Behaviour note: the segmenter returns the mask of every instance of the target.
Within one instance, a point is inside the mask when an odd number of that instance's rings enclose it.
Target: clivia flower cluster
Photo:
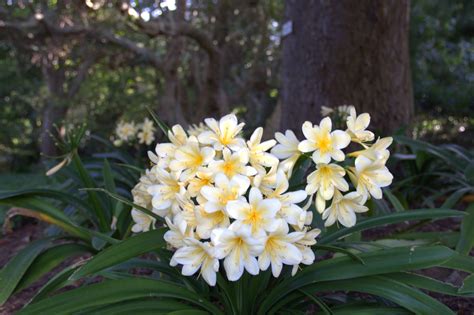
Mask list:
[[[188,276],[198,272],[209,285],[214,286],[221,262],[230,281],[237,281],[245,270],[253,276],[271,267],[272,275],[278,278],[284,265],[292,266],[293,274],[297,272],[299,264],[311,265],[315,258],[312,248],[321,230],[311,227],[313,212],[308,210],[314,199],[318,210],[328,227],[338,221],[348,228],[356,223],[356,213],[368,211],[364,204],[369,197],[382,198],[381,188],[391,184],[392,176],[385,165],[389,155],[387,148],[391,143],[391,138],[379,139],[373,144],[374,134],[366,129],[370,120],[368,113],[357,116],[353,106],[347,120],[347,130],[332,130],[331,118],[325,117],[318,126],[306,121],[301,128],[306,140],[300,141],[291,130],[275,134],[275,139],[262,141],[263,129],[258,127],[247,141],[241,136],[243,126],[232,113],[218,120],[211,118],[205,119],[205,124],[194,128],[188,133],[179,125],[173,126],[168,135],[170,142],[157,144],[155,152],[148,152],[153,167],[146,172],[133,190],[134,203],[147,208],[165,219],[168,230],[163,238],[175,251],[171,261],[172,265],[182,265],[182,274]],[[290,190],[289,180],[298,159],[310,159],[314,162],[314,171],[307,176],[304,190]],[[134,220],[133,232],[142,232],[154,227],[154,218],[134,208],[131,213]],[[347,148],[352,141],[360,146],[361,150],[346,154],[342,150]],[[350,192],[349,180],[355,190]]]
[[[114,146],[120,146],[125,143],[128,143],[138,138],[138,143],[141,144],[151,145],[155,139],[154,133],[156,129],[153,122],[146,117],[142,123],[138,124],[132,121],[127,122],[125,121],[120,121],[117,125],[115,131],[116,140],[114,142]]]

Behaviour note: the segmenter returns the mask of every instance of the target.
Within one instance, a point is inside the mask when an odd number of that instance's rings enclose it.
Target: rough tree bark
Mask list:
[[[280,127],[298,130],[305,120],[319,122],[321,105],[333,107],[345,104],[353,104],[360,111],[370,112],[372,119],[371,128],[387,134],[408,123],[413,113],[413,103],[408,44],[409,16],[409,0],[388,0],[384,1],[362,0],[355,1],[345,0],[332,1],[324,0],[301,1],[297,0],[286,0],[285,18],[293,23],[292,33],[283,39],[283,49],[282,72],[283,80],[282,97],[283,103]]]

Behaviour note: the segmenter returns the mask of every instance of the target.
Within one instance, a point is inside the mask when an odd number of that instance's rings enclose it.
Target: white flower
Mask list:
[[[255,130],[247,143],[249,150],[249,154],[250,164],[254,167],[262,166],[269,167],[276,165],[279,162],[277,157],[267,152],[271,148],[276,144],[276,140],[270,140],[262,142],[261,141],[263,134],[263,129],[264,128],[260,127]]]
[[[214,253],[215,251],[213,247],[207,242],[203,243],[197,240],[190,238],[184,240],[185,245],[177,250],[172,257],[172,262],[181,264],[183,265],[182,274],[186,276],[190,276],[196,273],[201,268],[200,274],[207,283],[213,287],[216,283],[216,274],[219,269],[219,262]]]
[[[343,196],[339,191],[335,191],[331,206],[322,212],[322,217],[325,222],[325,226],[329,226],[333,225],[338,220],[343,226],[348,227],[354,226],[356,222],[356,214],[354,213],[359,213],[368,211],[367,207],[363,206],[364,198],[356,192],[351,192]]]
[[[257,275],[259,272],[259,268],[256,256],[260,255],[264,247],[264,236],[257,238],[252,237],[251,230],[249,226],[244,225],[238,228],[232,225],[227,229],[217,229],[213,231],[211,238],[216,250],[216,256],[220,259],[224,258],[224,266],[227,276],[230,281],[236,281],[242,276],[244,269],[253,275]]]
[[[179,204],[176,195],[183,193],[182,189],[182,185],[179,181],[179,177],[177,173],[169,172],[162,169],[154,169],[154,173],[159,182],[159,185],[153,185],[148,188],[148,193],[152,196],[152,200],[153,210],[159,215],[164,217],[170,214],[170,209],[172,213],[177,213],[179,210]]]
[[[180,146],[186,144],[188,138],[186,133],[182,127],[182,126],[177,124],[177,125],[172,126],[171,130],[168,131],[168,137],[172,144],[176,146]]]
[[[320,109],[321,116],[326,117],[324,116],[329,116],[330,114],[334,112],[334,110],[330,107],[325,106],[321,106],[321,111]]]
[[[277,176],[278,164],[268,169],[262,166],[256,167],[257,173],[253,178],[252,185],[257,188],[259,188],[264,195],[271,193],[276,185]]]
[[[199,141],[203,144],[209,144],[213,146],[215,150],[223,150],[224,146],[236,151],[241,148],[245,147],[245,142],[242,138],[238,137],[239,134],[245,124],[243,123],[238,124],[237,118],[234,114],[230,114],[221,118],[218,123],[214,118],[209,118],[205,119],[205,124],[212,130],[202,132],[198,137]]]
[[[266,195],[267,198],[274,198],[280,201],[281,205],[281,208],[278,214],[281,217],[289,224],[298,226],[301,228],[305,224],[307,213],[299,206],[296,204],[303,202],[307,197],[307,193],[303,190],[287,192],[289,185],[288,180],[282,170],[278,170],[277,174],[276,187],[272,192]]]
[[[341,166],[334,164],[317,164],[317,169],[307,177],[307,182],[306,191],[310,196],[317,192],[316,201],[316,208],[321,213],[325,208],[325,200],[330,200],[333,196],[335,190],[346,191],[350,188],[346,180],[344,179],[345,171]]]
[[[230,220],[226,213],[222,210],[217,211],[209,213],[210,212],[205,211],[203,206],[197,206],[195,209],[195,215],[197,223],[196,230],[197,235],[202,239],[206,239],[210,238],[211,234],[214,229],[225,228],[229,227],[230,223]]]
[[[181,146],[177,148],[174,155],[174,160],[170,161],[169,167],[172,171],[181,173],[180,178],[181,181],[187,181],[195,176],[202,166],[206,165],[211,162],[215,155],[215,151],[210,147],[200,147],[196,137],[190,136],[186,144]]]
[[[249,202],[238,200],[230,201],[227,203],[226,210],[228,215],[232,218],[237,220],[233,223],[239,227],[242,225],[250,225],[253,234],[258,234],[263,231],[271,231],[275,229],[275,216],[281,207],[281,203],[276,199],[264,199],[259,189],[252,187],[249,194]]]
[[[194,136],[198,137],[202,132],[209,131],[209,129],[204,123],[200,122],[199,124],[193,124],[189,126],[187,132],[190,136]]]
[[[290,265],[297,265],[302,262],[303,257],[301,251],[293,244],[304,237],[304,232],[295,232],[289,233],[289,229],[287,224],[283,220],[279,220],[278,225],[275,231],[270,233],[266,239],[263,252],[260,255],[258,259],[259,266],[261,270],[266,270],[271,263],[273,277],[278,277],[282,271],[283,264]]]
[[[390,173],[383,160],[379,160],[373,161],[362,155],[359,155],[355,161],[355,174],[349,173],[358,193],[365,198],[368,198],[370,193],[375,199],[382,199],[382,192],[381,188],[388,186],[392,183],[393,175]]]
[[[137,128],[134,122],[125,122],[121,121],[117,126],[116,129],[116,134],[120,140],[125,141],[125,142],[130,140],[134,138],[137,132]]]
[[[157,129],[155,129],[153,121],[152,121],[147,118],[146,117],[141,125],[141,129],[148,132],[152,133]]]
[[[275,138],[279,143],[272,148],[271,153],[281,160],[283,160],[280,164],[283,170],[288,173],[288,177],[290,177],[292,173],[293,168],[301,153],[298,148],[300,142],[295,135],[293,131],[289,130],[286,130],[285,135],[279,132],[275,133]]]
[[[138,135],[139,143],[142,144],[150,145],[155,139],[154,133],[152,131],[144,130],[143,130],[138,133]]]
[[[307,138],[299,144],[298,149],[303,152],[310,152],[314,151],[312,156],[314,163],[324,163],[326,164],[330,162],[331,158],[337,161],[343,161],[345,157],[341,149],[342,149],[348,146],[350,142],[350,137],[346,132],[339,130],[331,131],[332,127],[331,118],[327,117],[320,121],[320,126],[314,126],[308,121],[303,124],[302,129],[304,135]]]
[[[192,237],[192,230],[188,228],[186,221],[182,220],[175,220],[175,224],[167,217],[165,218],[167,226],[169,229],[164,235],[164,240],[172,246],[176,248],[179,248],[185,245],[184,240],[188,237]]]
[[[229,201],[236,200],[245,194],[247,190],[250,185],[250,180],[246,177],[239,175],[234,176],[230,181],[223,173],[218,173],[215,179],[215,186],[204,186],[201,190],[201,194],[207,200],[203,205],[205,211],[210,213],[218,211],[223,211]]]
[[[390,137],[386,137],[384,138],[380,138],[373,144],[367,149],[357,152],[364,156],[374,161],[376,160],[380,160],[384,163],[389,159],[390,153],[387,149],[392,143],[394,138]]]
[[[212,185],[210,184],[214,182],[214,177],[213,172],[207,169],[202,169],[198,171],[197,171],[194,178],[190,179],[188,184],[187,191],[191,197],[196,197],[200,194],[200,190],[205,186]]]
[[[132,208],[131,214],[134,224],[132,227],[132,232],[137,233],[142,232],[146,232],[150,230],[150,228],[152,228],[156,221],[156,219],[155,219],[149,215],[139,210],[133,209]]]
[[[225,148],[222,152],[223,156],[223,160],[214,160],[209,163],[209,169],[215,173],[224,173],[229,179],[238,174],[246,176],[252,176],[258,173],[257,172],[256,169],[252,167],[247,165],[249,161],[249,155],[247,149],[242,149],[236,152],[232,153],[229,149]]]
[[[297,241],[294,245],[301,251],[302,255],[302,259],[301,263],[305,265],[312,265],[315,259],[315,254],[311,247],[316,244],[316,237],[321,233],[321,229],[313,229],[308,231],[302,231],[305,233],[303,238]],[[296,274],[299,265],[294,265],[292,271],[292,275]]]
[[[350,136],[352,141],[357,142],[363,142],[372,141],[374,138],[374,134],[370,131],[366,130],[366,129],[370,123],[370,116],[368,113],[364,113],[358,116],[357,116],[355,108],[351,106],[350,110],[350,114],[347,118],[347,125],[348,129],[347,131]]]

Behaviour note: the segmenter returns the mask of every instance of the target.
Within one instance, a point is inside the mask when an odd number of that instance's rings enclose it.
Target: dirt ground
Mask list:
[[[15,230],[11,233],[3,236],[0,240],[0,267],[5,265],[14,255],[29,243],[41,236],[44,226],[33,223],[28,223]],[[4,305],[0,306],[0,315],[6,315],[13,314],[20,309],[28,301],[32,298],[39,288],[53,276],[57,272],[67,265],[67,264],[58,267],[29,287],[11,297]],[[466,315],[470,315],[474,314],[474,298],[464,298],[448,296],[434,293],[429,294],[437,299],[459,314]],[[461,272],[440,268],[434,268],[422,271],[423,274],[452,284],[459,285],[465,275]],[[437,221],[427,226],[422,227],[421,230],[430,231],[440,231],[445,230],[446,226],[453,228],[460,224],[458,221],[451,219]],[[370,231],[369,233],[364,233],[364,236],[370,238],[377,238],[388,235],[395,231],[405,229],[408,225],[403,224],[382,229]],[[74,286],[80,286],[79,282]],[[73,263],[74,259],[68,263]]]

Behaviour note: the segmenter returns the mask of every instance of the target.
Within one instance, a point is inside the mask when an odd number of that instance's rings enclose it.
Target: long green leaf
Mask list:
[[[184,287],[168,281],[137,278],[132,279],[109,280],[96,284],[83,287],[57,295],[30,305],[17,314],[53,314],[57,315],[64,314],[70,314],[93,307],[103,306],[126,301],[142,298],[171,298],[183,301],[187,301],[195,306],[208,311],[214,314],[223,314],[218,308],[198,295],[189,291]]]
[[[358,223],[354,227],[340,229],[335,232],[328,235],[324,235],[319,242],[321,244],[327,244],[346,236],[352,233],[386,225],[386,224],[390,224],[414,220],[435,219],[458,216],[463,216],[465,213],[461,211],[446,209],[421,209],[417,210],[409,210],[367,219]]]
[[[334,246],[332,246],[316,244],[316,245],[313,246],[313,249],[317,250],[319,249],[320,250],[332,252],[341,253],[346,255],[361,263],[361,264],[365,264],[363,260],[357,255],[346,249]]]
[[[432,267],[442,265],[458,254],[447,247],[437,246],[420,247],[412,246],[412,247],[384,249],[360,254],[358,255],[366,264],[361,264],[348,257],[341,257],[329,259],[309,266],[294,276],[283,281],[271,291],[261,305],[260,314],[267,312],[272,305],[289,294],[299,289],[311,284],[326,281],[349,279],[382,274],[414,270]]]
[[[90,241],[92,238],[91,233],[87,230],[77,225],[72,221],[60,210],[48,202],[40,198],[32,196],[20,196],[16,197],[7,198],[0,200],[0,204],[23,208],[30,210],[36,213],[35,217],[48,223],[56,225],[60,227],[72,235],[80,238],[86,241]]]
[[[170,129],[159,117],[151,108],[147,107],[147,109],[152,118],[162,131],[167,138],[168,140],[168,133]]]
[[[101,231],[110,231],[110,226],[107,214],[107,210],[101,202],[97,195],[96,191],[87,191],[89,203],[92,205],[95,214],[98,220],[99,226]],[[72,156],[72,160],[76,170],[83,183],[84,187],[89,188],[97,188],[96,184],[88,172],[85,168],[76,150]]]
[[[458,293],[464,295],[469,294],[467,295],[474,296],[474,275],[470,275],[464,279],[462,287],[459,289]]]
[[[436,292],[448,295],[457,296],[464,296],[458,292],[459,288],[447,283],[442,282],[428,277],[412,273],[395,273],[385,275],[385,277],[398,281],[417,288],[427,290],[432,292]]]
[[[48,249],[42,253],[36,258],[22,278],[15,291],[18,291],[28,286],[34,282],[70,257],[81,255],[90,252],[91,248],[87,246],[79,244],[70,243],[68,244],[61,244],[54,247]]]
[[[377,305],[377,306],[373,305],[363,306],[344,305],[344,306],[332,309],[333,315],[393,315],[412,315],[413,313],[409,311],[402,308],[396,307],[390,307]]]
[[[46,248],[51,245],[51,239],[43,239],[35,241],[23,249],[14,257],[6,265],[0,272],[0,306],[4,303],[14,291],[21,279],[37,256]]]
[[[418,290],[389,278],[380,276],[362,277],[358,281],[348,280],[330,281],[313,284],[304,288],[309,292],[334,291],[339,290],[361,292],[372,294],[390,300],[406,309],[418,314],[455,314],[448,307]],[[271,313],[277,310],[280,305],[277,304],[272,310]],[[287,302],[283,301],[280,304]]]
[[[74,274],[71,278],[72,281],[105,269],[116,264],[121,263],[130,259],[151,251],[165,246],[166,242],[164,241],[163,236],[166,231],[165,227],[160,229],[154,230],[139,234],[138,235],[111,246],[104,250],[94,257]]]
[[[174,311],[193,310],[193,307],[190,305],[184,304],[171,299],[138,299],[109,305],[97,308],[92,309],[85,312],[89,315],[110,315],[149,314],[162,314],[172,312]]]
[[[463,219],[461,226],[461,233],[456,249],[460,253],[466,255],[469,253],[474,245],[474,203],[471,203],[466,210],[467,215]]]

